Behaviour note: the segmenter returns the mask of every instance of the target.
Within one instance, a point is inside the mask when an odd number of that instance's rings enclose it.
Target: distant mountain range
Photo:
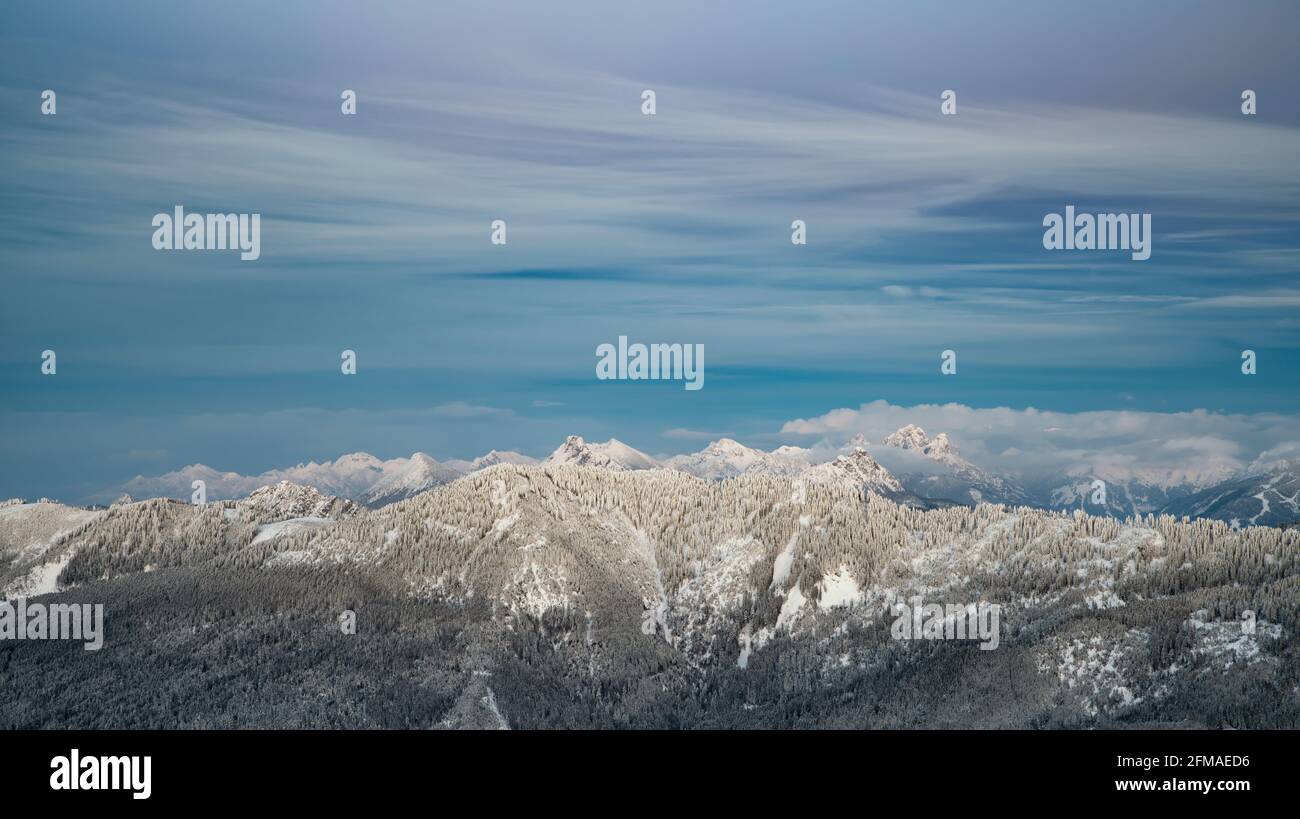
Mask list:
[[[196,464],[156,477],[139,476],[126,483],[122,489],[130,496],[137,498],[160,497],[190,498],[193,480],[204,480],[208,497],[214,500],[245,497],[255,489],[284,481],[314,488],[322,492],[369,506],[378,507],[407,498],[497,463],[533,464],[536,460],[513,452],[494,451],[474,460],[440,462],[425,453],[417,452],[406,458],[397,458],[385,461],[366,453],[350,453],[332,461],[308,463],[248,476],[232,472],[222,472],[202,464]]]
[[[1226,521],[1235,526],[1276,526],[1293,525],[1300,520],[1300,462],[1292,460],[1278,462],[1261,471],[1227,480],[1200,491],[1183,496],[1166,505],[1163,511],[1169,514],[1194,518],[1203,517]]]
[[[1284,525],[1300,520],[1300,466],[1289,460],[1237,474],[1215,473],[1191,476],[1153,471],[1079,472],[1055,481],[1024,482],[1021,477],[994,473],[963,458],[945,432],[931,437],[921,427],[909,423],[874,444],[858,435],[837,450],[783,446],[768,452],[723,437],[697,452],[659,459],[615,439],[594,443],[572,434],[541,465],[573,465],[616,471],[669,469],[713,481],[748,475],[803,477],[812,482],[836,482],[852,485],[916,508],[989,503],[1057,510],[1081,509],[1093,514],[1122,518],[1150,514],[1212,518],[1235,526]],[[365,453],[353,453],[328,462],[302,464],[249,477],[197,464],[157,477],[137,476],[122,488],[132,497],[190,497],[193,480],[204,480],[211,499],[246,497],[257,488],[287,481],[372,508],[380,508],[497,464],[530,465],[539,461],[516,452],[494,450],[474,460],[439,461],[422,452],[385,461]],[[1097,503],[1094,481],[1105,483],[1104,503]],[[888,455],[892,470],[877,460]]]

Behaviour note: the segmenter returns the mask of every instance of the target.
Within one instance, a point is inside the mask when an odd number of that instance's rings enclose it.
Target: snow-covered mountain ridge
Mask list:
[[[203,480],[208,498],[214,500],[243,498],[260,488],[286,482],[299,486],[311,487],[322,493],[369,506],[380,506],[403,499],[499,463],[528,464],[536,460],[514,452],[494,450],[472,461],[450,461],[445,464],[422,452],[413,453],[409,458],[395,458],[386,461],[364,452],[350,453],[333,461],[311,462],[248,476],[233,472],[222,472],[202,464],[196,464],[156,477],[137,476],[119,489],[140,498],[162,497],[190,498],[193,480]]]
[[[253,520],[257,502],[188,503],[156,499],[124,504],[99,513],[62,538],[61,586],[107,583],[123,600],[153,593],[166,600],[237,580],[244,591],[216,609],[182,598],[194,618],[169,630],[165,619],[114,639],[145,654],[176,644],[167,662],[183,662],[214,635],[265,651],[262,629],[290,629],[289,618],[265,616],[301,601],[302,635],[324,633],[337,615],[336,583],[366,591],[365,617],[381,605],[404,620],[367,635],[412,649],[380,652],[387,658],[420,657],[418,666],[385,664],[373,672],[445,688],[418,718],[454,726],[480,724],[478,702],[510,726],[536,726],[565,712],[536,708],[538,691],[555,691],[553,703],[610,701],[612,710],[579,708],[572,718],[603,725],[651,718],[680,702],[722,724],[789,726],[791,698],[806,698],[823,723],[1041,727],[1051,721],[1078,727],[1226,719],[1215,705],[1240,693],[1229,712],[1237,726],[1290,725],[1296,717],[1293,640],[1299,532],[1149,517],[1134,521],[995,505],[919,510],[866,491],[863,476],[886,481],[863,448],[795,476],[747,475],[712,481],[667,468],[613,469],[563,464],[493,466],[398,503],[331,519]],[[916,644],[892,633],[893,605],[920,597],[928,603],[988,601],[999,605],[998,650],[983,651],[972,643]],[[981,681],[1012,680],[976,706],[954,693]],[[267,494],[289,502],[261,506],[296,513],[310,494],[279,486]],[[64,511],[49,508],[50,519],[15,531],[19,540],[57,530]],[[194,630],[234,606],[247,606],[217,635]],[[31,505],[0,508],[2,514],[32,515]],[[1254,614],[1254,632],[1242,632],[1242,612]],[[655,684],[645,688],[646,668],[655,669]],[[0,540],[3,554],[18,544]]]
[[[964,458],[946,432],[932,436],[915,424],[906,424],[873,445],[859,434],[838,448],[821,445],[811,449],[784,445],[768,452],[724,437],[693,453],[657,458],[616,439],[596,443],[572,434],[541,463],[548,465],[572,465],[618,471],[665,469],[683,472],[708,480],[725,480],[745,475],[806,476],[811,480],[845,480],[898,501],[908,496],[921,505],[997,503],[1060,510],[1079,509],[1120,518],[1158,512],[1218,519],[1242,525],[1283,525],[1300,520],[1300,495],[1287,487],[1300,486],[1300,465],[1284,460],[1237,475],[1209,469],[1192,474],[1165,473],[1157,469],[1080,467],[1062,478],[1025,484],[1019,476],[997,474]],[[189,497],[192,481],[204,479],[210,499],[240,498],[263,486],[287,481],[374,508],[408,498],[498,464],[528,465],[539,461],[515,452],[494,450],[476,459],[439,461],[422,452],[386,461],[365,453],[352,453],[331,461],[307,463],[250,477],[197,464],[154,478],[138,477],[119,488],[136,497]],[[1106,484],[1105,504],[1094,502],[1096,480]]]

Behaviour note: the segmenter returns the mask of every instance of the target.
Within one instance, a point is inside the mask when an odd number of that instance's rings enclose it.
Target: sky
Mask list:
[[[655,455],[694,450],[723,433],[755,446],[810,443],[914,416],[950,428],[964,454],[1079,447],[1006,442],[1046,428],[1092,430],[1088,456],[1244,464],[1293,442],[1299,391],[1300,59],[1294,47],[1300,10],[1294,2],[904,3],[405,3],[19,3],[8,4],[0,36],[0,462],[0,496],[86,498],[107,486],[197,463],[249,474],[355,451],[468,459],[496,447],[544,457],[569,434],[619,439]],[[596,347],[623,334],[633,341],[704,344],[706,386],[595,379]],[[193,212],[261,213],[261,256],[153,249],[151,218],[179,204]],[[1042,218],[1065,209],[1152,214],[1153,255],[1044,250]],[[958,374],[940,375],[941,351],[957,351]],[[357,91],[357,115],[340,114],[341,90]],[[507,220],[508,244],[490,244],[492,220]],[[41,115],[41,90],[57,91],[57,115]],[[341,350],[357,351],[357,375],[340,373]],[[808,244],[790,244],[793,219],[807,222]],[[1259,113],[1242,116],[1240,93],[1255,90]],[[41,375],[41,351],[57,352],[57,375]],[[1243,349],[1257,352],[1257,375],[1240,374]],[[943,90],[957,92],[957,115],[940,114]],[[642,90],[656,91],[656,115],[641,114]]]

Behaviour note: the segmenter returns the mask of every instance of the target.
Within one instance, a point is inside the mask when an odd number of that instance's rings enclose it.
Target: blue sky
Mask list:
[[[1300,10],[1295,3],[887,4],[659,4],[639,11],[607,4],[223,3],[206,9],[158,3],[11,4],[0,40],[0,173],[0,420],[0,495],[80,497],[104,485],[197,462],[248,473],[354,451],[470,458],[495,446],[543,456],[570,433],[622,439],[653,454],[695,449],[720,431],[757,445],[804,441],[790,422],[872,402],[1081,411],[1294,415],[1300,393],[1296,276],[1300,250],[1300,59],[1293,48]],[[1043,251],[1041,218],[1072,203],[1081,210],[1151,212],[1155,232],[1152,259]],[[262,213],[262,257],[152,250],[150,218],[179,204],[190,210]],[[706,345],[706,387],[594,380],[595,347],[618,338]],[[939,376],[941,350],[958,350],[959,375]],[[488,224],[508,220],[509,245],[489,245]],[[341,89],[358,91],[358,116],[339,115]],[[958,116],[939,115],[939,92],[957,90]],[[40,90],[58,91],[58,115],[40,116]],[[41,350],[58,351],[59,375],[40,376]],[[1239,114],[1241,89],[1259,93],[1259,115]],[[1240,376],[1239,353],[1258,351],[1259,375]],[[339,352],[357,350],[359,375],[339,374]],[[790,221],[808,222],[809,245],[790,245]],[[657,91],[657,116],[639,114],[643,88]],[[1240,444],[1243,462],[1279,440]]]

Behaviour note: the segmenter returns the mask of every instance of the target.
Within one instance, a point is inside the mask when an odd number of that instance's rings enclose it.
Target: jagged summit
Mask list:
[[[315,488],[282,480],[277,483],[256,489],[236,505],[251,508],[256,519],[283,520],[302,517],[325,518],[339,518],[360,512],[360,507],[351,501],[336,496],[324,494]]]
[[[950,442],[946,433],[938,433],[923,450],[927,456],[938,459],[950,455],[954,456],[957,454]]]
[[[666,466],[709,480],[718,480],[745,474],[793,475],[807,469],[810,464],[806,451],[796,447],[783,447],[771,453],[744,445],[730,438],[723,438],[709,444],[706,448],[698,452],[676,456],[665,462]]]
[[[931,439],[922,428],[914,424],[908,424],[882,439],[882,444],[905,450],[919,451],[925,456],[935,460],[956,459],[957,454],[946,433],[941,432]]]
[[[381,506],[401,500],[456,479],[462,474],[424,453],[416,452],[398,468],[386,470],[384,476],[360,496],[359,500],[370,506]]]
[[[588,443],[579,435],[569,435],[563,444],[552,453],[543,463],[550,464],[569,464],[583,466],[592,466],[615,470],[630,470],[654,468],[660,466],[659,462],[650,456],[613,438],[603,443]]]
[[[914,424],[908,424],[881,440],[884,445],[907,449],[922,450],[931,442],[923,428]]]
[[[822,483],[837,483],[853,487],[860,487],[868,491],[894,498],[905,494],[906,490],[896,477],[874,459],[864,447],[855,447],[848,453],[837,456],[834,460],[808,469],[803,475],[809,480]]]
[[[914,471],[907,471],[900,476],[908,487],[922,495],[965,503],[989,502],[1016,505],[1028,502],[1028,493],[1014,480],[991,474],[960,456],[944,431],[931,438],[919,425],[909,424],[882,439],[884,445],[921,455],[932,464],[921,462]]]
[[[513,451],[500,451],[493,449],[486,454],[475,459],[471,462],[474,470],[480,469],[502,463],[521,465],[538,463],[536,459]]]

